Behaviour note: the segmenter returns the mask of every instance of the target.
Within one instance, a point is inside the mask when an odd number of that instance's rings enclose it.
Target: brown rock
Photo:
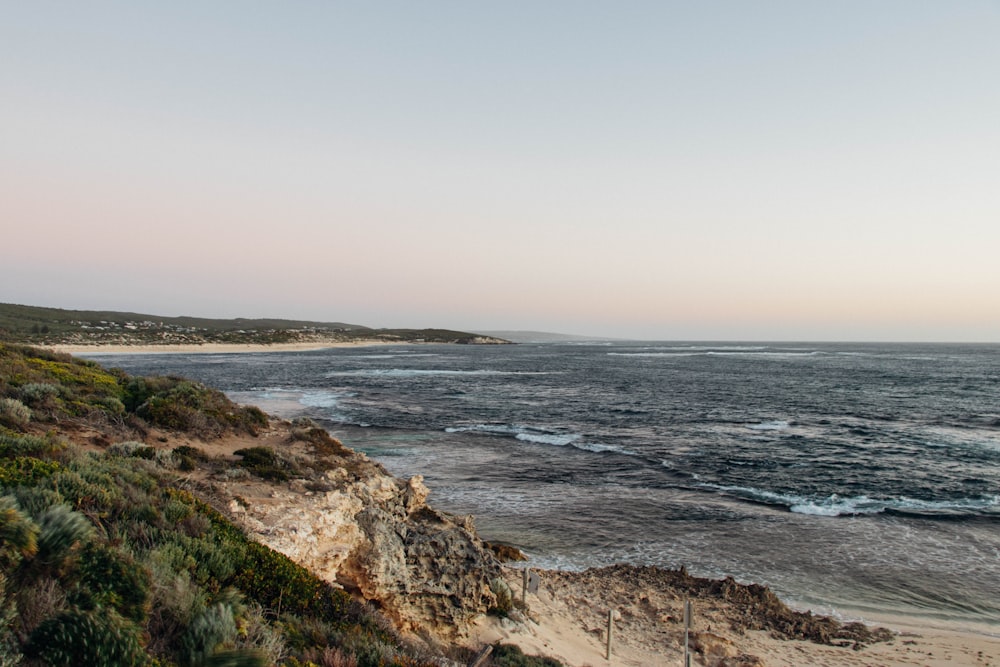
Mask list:
[[[500,543],[486,543],[486,545],[494,554],[500,562],[513,562],[526,561],[527,557],[521,550],[514,546]]]
[[[731,642],[727,639],[711,632],[693,632],[690,636],[690,644],[693,649],[707,658],[718,660],[725,658],[738,656],[738,652]]]

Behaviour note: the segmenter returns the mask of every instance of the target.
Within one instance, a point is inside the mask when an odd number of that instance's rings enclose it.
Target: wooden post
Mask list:
[[[529,572],[530,568],[525,567],[522,571],[522,604],[527,608],[526,597],[527,592],[529,577]]]
[[[469,667],[480,667],[486,659],[492,653],[493,649],[493,645],[487,645],[477,654],[469,664]]]
[[[611,656],[613,639],[613,626],[615,610],[609,609],[608,613],[607,630],[606,660],[610,660]]]
[[[690,667],[689,637],[689,633],[691,625],[692,608],[689,600],[685,600],[684,605],[684,624],[685,628],[684,635],[684,663],[683,667]]]

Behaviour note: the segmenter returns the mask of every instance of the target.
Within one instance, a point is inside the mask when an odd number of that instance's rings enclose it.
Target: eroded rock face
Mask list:
[[[500,565],[476,534],[471,517],[450,516],[426,505],[429,492],[419,475],[405,482],[394,478],[360,454],[350,453],[353,474],[344,475],[344,468],[329,470],[324,481],[335,490],[309,493],[304,485],[228,484],[230,515],[264,543],[332,582],[375,603],[404,631],[426,631],[444,640],[465,637],[473,620],[497,602],[487,583],[500,574]]]
[[[357,516],[357,522],[366,539],[349,556],[341,573],[341,584],[355,586],[366,599],[378,600],[400,628],[413,630],[433,624],[435,634],[453,637],[463,635],[469,623],[496,602],[487,582],[499,573],[499,566],[471,529],[471,522],[459,521],[424,505],[403,517],[384,506],[368,507]]]

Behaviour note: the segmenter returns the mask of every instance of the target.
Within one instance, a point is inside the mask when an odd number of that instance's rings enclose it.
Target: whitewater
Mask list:
[[[142,374],[178,374],[200,380],[281,417],[311,416],[352,447],[368,453],[397,475],[424,474],[438,508],[474,516],[483,537],[522,546],[536,566],[576,569],[619,562],[686,568],[694,574],[767,584],[792,605],[847,618],[873,619],[900,614],[995,634],[1000,626],[1000,345],[627,343],[495,346],[419,345],[287,353],[127,355],[100,358],[103,364]]]

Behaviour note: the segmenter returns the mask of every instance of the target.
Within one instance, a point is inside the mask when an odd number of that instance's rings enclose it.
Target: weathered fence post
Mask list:
[[[493,645],[487,645],[477,654],[469,664],[469,667],[479,667],[483,664],[487,657],[491,655],[493,650]]]
[[[610,660],[611,656],[613,640],[613,626],[615,610],[609,609],[608,613],[607,630],[606,660]]]
[[[684,605],[684,612],[683,616],[685,629],[684,632],[684,660],[683,667],[690,667],[689,634],[692,618],[692,612],[691,603],[689,600],[685,600]]]

